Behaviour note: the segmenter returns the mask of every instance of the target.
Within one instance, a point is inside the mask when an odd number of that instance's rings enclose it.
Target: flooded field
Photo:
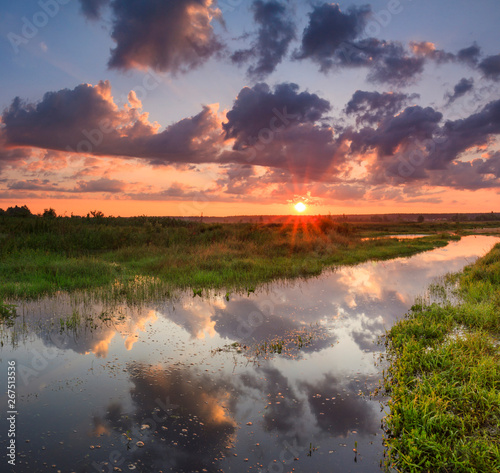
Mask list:
[[[379,337],[408,310],[414,301],[436,277],[459,270],[490,250],[499,239],[486,236],[468,236],[447,246],[407,258],[340,268],[310,280],[271,284],[246,293],[214,292],[209,294],[179,293],[174,298],[143,305],[107,304],[64,294],[34,302],[16,302],[19,316],[12,327],[2,327],[0,377],[6,386],[9,362],[15,361],[16,370],[14,427],[17,454],[14,472],[60,471],[65,472],[133,471],[142,472],[371,472],[379,470],[383,457],[383,398],[372,395],[382,376]],[[8,399],[2,392],[2,468],[7,465]]]

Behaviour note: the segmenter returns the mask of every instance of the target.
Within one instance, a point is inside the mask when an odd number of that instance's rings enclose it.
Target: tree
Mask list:
[[[56,211],[52,208],[48,208],[50,209],[44,209],[43,216],[45,218],[53,218],[57,217]]]
[[[96,210],[92,210],[91,212],[90,210],[90,215],[94,218],[101,219],[99,218],[104,218],[104,213],[102,211]],[[89,217],[89,214],[87,214],[87,217]]]
[[[6,215],[10,216],[27,217],[32,215],[31,211],[29,209],[26,205],[19,207],[17,205],[14,207],[10,207],[5,211]]]
[[[417,221],[419,223],[423,223],[424,221],[424,217],[423,215],[419,215]]]

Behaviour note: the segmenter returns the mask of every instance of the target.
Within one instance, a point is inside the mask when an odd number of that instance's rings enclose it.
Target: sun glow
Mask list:
[[[306,209],[306,205],[302,202],[298,202],[294,207],[297,212],[301,213],[305,211]]]

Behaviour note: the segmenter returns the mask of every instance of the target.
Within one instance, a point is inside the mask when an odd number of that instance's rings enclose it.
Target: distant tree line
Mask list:
[[[12,216],[19,217],[28,217],[33,215],[27,206],[28,205],[24,205],[20,207],[16,205],[15,207],[10,207],[6,210],[0,209],[0,215]]]
[[[33,214],[30,210],[26,204],[20,207],[16,205],[15,207],[8,207],[6,211],[0,208],[0,216],[24,217],[39,216],[46,218],[56,218],[57,216],[56,210],[52,208],[44,209],[43,214]],[[104,212],[97,210],[93,210],[88,213],[87,214],[86,218],[104,218]],[[82,218],[76,216],[72,215],[71,217]]]

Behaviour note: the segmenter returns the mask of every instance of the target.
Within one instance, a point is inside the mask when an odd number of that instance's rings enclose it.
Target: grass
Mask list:
[[[441,294],[441,302],[422,301],[412,307],[409,313],[388,332],[386,340],[390,367],[384,378],[386,392],[390,394],[390,412],[385,421],[388,452],[387,466],[399,472],[500,472],[500,244],[497,244],[488,254],[459,274],[449,276],[440,291],[432,290]],[[459,298],[459,303],[452,304],[443,292]]]
[[[6,304],[0,300],[0,324],[5,324],[6,326],[10,326],[14,325],[15,320],[17,316],[16,306],[12,304]]]
[[[298,217],[286,225],[268,224],[208,224],[164,218],[145,217],[123,218],[74,218],[12,217],[0,216],[0,272],[2,279],[0,286],[0,297],[9,299],[30,298],[59,291],[96,290],[104,297],[124,297],[131,300],[151,297],[154,293],[167,294],[175,288],[192,288],[197,295],[202,289],[226,287],[230,290],[252,290],[259,284],[282,278],[318,276],[327,267],[410,255],[444,245],[454,237],[447,233],[436,233],[414,240],[361,240],[366,236],[375,233],[399,233],[449,229],[450,224],[364,224],[354,225],[336,222],[328,217]]]

